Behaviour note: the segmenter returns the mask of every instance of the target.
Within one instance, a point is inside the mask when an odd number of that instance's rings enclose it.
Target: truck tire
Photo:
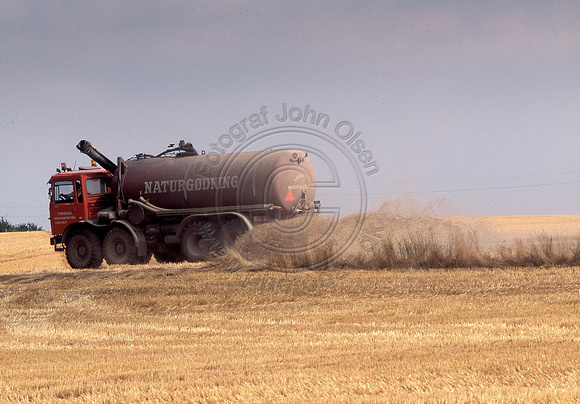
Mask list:
[[[66,244],[66,259],[70,266],[75,269],[94,268],[99,268],[103,260],[103,256],[101,242],[95,233],[87,229],[79,229],[74,231],[73,231]]]
[[[211,252],[216,240],[216,232],[215,228],[211,222],[197,222],[188,226],[182,234],[181,247],[182,256],[189,262],[197,262],[211,259]]]
[[[244,234],[245,232],[241,224],[236,220],[232,220],[225,223],[221,228],[219,233],[218,238],[220,249],[220,253],[225,253],[229,248],[233,246],[237,238]]]
[[[116,227],[109,231],[104,240],[103,247],[104,245],[104,255],[106,262],[110,265],[119,265],[134,264],[137,259],[137,248],[131,235],[124,228]]]

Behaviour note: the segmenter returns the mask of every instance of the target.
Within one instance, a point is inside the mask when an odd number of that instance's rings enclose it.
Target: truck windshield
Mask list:
[[[96,195],[103,194],[107,193],[107,183],[105,179],[103,178],[97,178],[95,179],[87,179],[86,182],[86,186],[88,195]]]
[[[72,181],[56,181],[54,184],[54,199],[55,203],[70,203],[74,202],[74,187]]]

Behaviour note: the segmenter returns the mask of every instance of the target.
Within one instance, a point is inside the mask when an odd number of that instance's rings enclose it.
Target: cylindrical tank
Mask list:
[[[285,149],[256,152],[248,152],[224,154],[212,154],[192,156],[158,157],[124,161],[122,165],[121,186],[123,200],[136,199],[141,196],[153,204],[167,209],[192,208],[238,207],[242,205],[271,204],[282,207],[282,217],[290,216],[291,209],[297,205],[304,194],[306,201],[312,201],[315,196],[315,173],[311,162],[303,152]],[[117,189],[116,183],[112,189]]]

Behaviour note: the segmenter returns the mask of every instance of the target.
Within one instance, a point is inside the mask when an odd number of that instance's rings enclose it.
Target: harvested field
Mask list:
[[[527,240],[533,239],[542,233],[553,237],[558,240],[577,240],[580,236],[580,215],[560,215],[556,216],[544,215],[538,215],[536,216],[507,216],[485,217],[453,217],[445,218],[453,224],[459,226],[464,229],[474,229],[480,233],[480,241],[486,248],[492,248],[499,244],[506,243],[513,243],[516,239]]]
[[[82,271],[71,271],[48,244],[49,234],[41,232],[28,234],[0,234],[0,402],[140,402],[144,401],[237,402],[576,402],[580,400],[580,267],[568,266],[439,269],[359,270],[355,268],[287,273],[267,271],[227,272],[224,268],[187,264],[111,267]],[[575,216],[562,220],[552,217],[559,230],[550,226],[550,217],[543,217],[536,228],[523,219],[471,218],[505,224],[497,233],[496,243],[544,233],[556,237],[576,237]],[[447,218],[453,226],[474,226],[469,218]],[[486,230],[491,237],[494,230],[488,223]],[[514,222],[511,233],[505,222]]]
[[[50,245],[51,232],[41,231],[34,232],[8,232],[0,233],[0,273],[39,272],[46,270],[71,270],[63,253],[55,253],[53,246]]]

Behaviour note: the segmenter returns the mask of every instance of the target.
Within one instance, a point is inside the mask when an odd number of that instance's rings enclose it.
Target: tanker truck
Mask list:
[[[315,200],[315,172],[307,153],[288,149],[233,153],[198,153],[192,145],[183,141],[156,155],[140,153],[126,160],[118,156],[116,164],[85,140],[81,140],[76,148],[92,159],[92,166],[71,170],[64,163],[49,180],[51,243],[57,251],[65,251],[66,259],[72,268],[98,268],[104,259],[109,264],[139,264],[148,262],[153,255],[158,262],[171,262],[207,260],[222,253],[233,244],[236,238],[256,225],[319,211],[321,202]]]

